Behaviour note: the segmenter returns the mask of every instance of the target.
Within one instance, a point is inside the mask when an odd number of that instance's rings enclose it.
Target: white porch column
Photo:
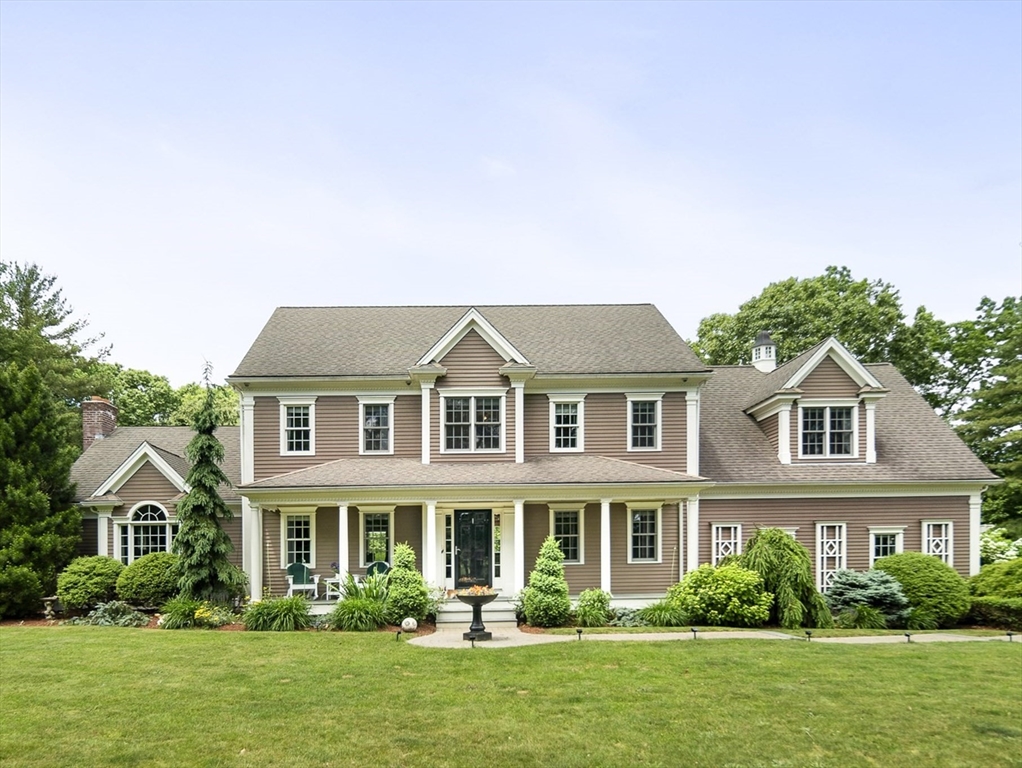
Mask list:
[[[97,545],[98,547],[97,551],[99,555],[110,556],[110,524],[111,516],[109,511],[104,512],[99,512],[97,518],[97,532],[98,540]]]
[[[778,412],[778,458],[781,464],[791,464],[792,459],[791,455],[790,434],[791,436],[790,423],[791,409],[790,406]]]
[[[514,502],[514,566],[513,573],[514,577],[513,588],[516,594],[526,587],[525,574],[524,520],[524,500],[517,498]]]
[[[515,459],[516,463],[524,463],[524,457],[524,381],[519,380],[511,382],[514,391],[515,405]]]
[[[253,534],[250,540],[252,552],[250,556],[249,584],[251,600],[257,601],[262,599],[263,589],[263,577],[264,565],[262,556],[263,552],[262,542],[263,536],[263,511],[259,505],[250,503],[250,508]]]
[[[338,504],[338,577],[343,580],[347,575],[350,561],[349,544],[348,511],[348,502],[341,500]]]
[[[686,473],[693,476],[698,476],[700,459],[699,452],[700,418],[700,394],[697,388],[686,390]]]
[[[433,381],[420,381],[418,386],[422,387],[422,464],[429,464],[430,428],[430,407],[432,403],[432,397],[429,392],[433,389]]]
[[[982,492],[970,494],[969,501],[969,576],[978,574],[980,570],[980,542],[981,518]]]
[[[600,575],[601,591],[611,593],[611,546],[610,509],[611,499],[601,499],[601,519],[600,536],[601,548]]]
[[[242,530],[242,540],[241,544],[242,554],[242,569],[246,574],[250,574],[254,549],[253,538],[255,534],[255,527],[253,517],[252,509],[248,500],[246,497],[242,497],[241,506]],[[251,582],[251,576],[249,575],[250,584]]]
[[[686,572],[690,572],[698,568],[699,548],[699,496],[691,497],[687,500],[687,534],[688,538],[687,545]]]
[[[866,453],[865,460],[867,464],[874,464],[877,460],[875,432],[875,414],[876,400],[865,400],[866,432]]]
[[[425,520],[425,537],[422,560],[424,578],[430,586],[437,586],[437,565],[438,561],[436,501],[429,501],[424,504]]]
[[[680,581],[685,572],[685,563],[687,559],[684,547],[686,538],[684,534],[685,530],[684,525],[684,516],[685,500],[680,498],[677,502],[678,522],[678,570],[676,578]],[[675,578],[674,573],[671,578]]]

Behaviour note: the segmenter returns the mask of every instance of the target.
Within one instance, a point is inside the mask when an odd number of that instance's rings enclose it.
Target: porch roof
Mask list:
[[[243,494],[245,490],[408,487],[562,485],[680,484],[705,482],[703,478],[613,458],[582,455],[567,455],[536,458],[520,464],[508,461],[492,462],[441,461],[425,465],[416,458],[375,457],[342,459],[247,484],[239,489]]]

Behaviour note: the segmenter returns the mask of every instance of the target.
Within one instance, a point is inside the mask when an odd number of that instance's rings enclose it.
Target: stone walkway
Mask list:
[[[493,635],[492,640],[474,644],[480,648],[509,648],[563,642],[579,642],[577,635],[559,635],[522,632],[516,626],[508,625],[490,624],[486,627]],[[660,641],[693,641],[692,632],[672,632],[587,634],[584,630],[581,642]],[[472,642],[462,639],[467,627],[442,627],[432,634],[414,638],[407,642],[418,646],[436,648],[472,648]],[[754,639],[805,641],[803,637],[767,630],[749,630],[724,632],[704,631],[698,633],[698,641]],[[1002,641],[1008,641],[1008,635],[982,636],[943,633],[939,634],[911,634],[911,643]],[[903,634],[897,635],[812,638],[812,643],[855,644],[903,644],[910,641]]]

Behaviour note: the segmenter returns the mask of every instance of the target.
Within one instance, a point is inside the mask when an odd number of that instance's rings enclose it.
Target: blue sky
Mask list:
[[[72,304],[113,346],[113,361],[167,375],[176,385],[198,378],[205,358],[224,376],[233,370],[275,305],[654,302],[687,339],[710,312],[731,312],[773,280],[821,274],[828,264],[847,265],[856,277],[887,280],[900,289],[908,315],[922,303],[946,321],[968,318],[981,297],[1022,293],[1022,2],[972,3],[176,3],[0,2],[0,245],[4,260],[32,261],[56,276]]]

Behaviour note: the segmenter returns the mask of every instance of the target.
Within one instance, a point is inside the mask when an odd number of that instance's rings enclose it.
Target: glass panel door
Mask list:
[[[455,514],[456,518],[456,565],[457,579],[456,588],[463,589],[473,586],[491,586],[492,564],[492,510],[457,510]]]

